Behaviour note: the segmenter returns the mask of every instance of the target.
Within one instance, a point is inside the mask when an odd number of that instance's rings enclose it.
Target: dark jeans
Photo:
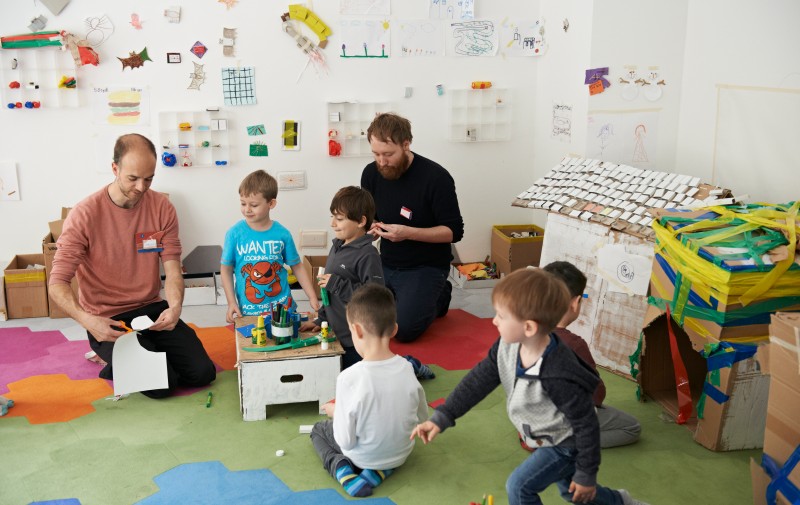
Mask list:
[[[326,471],[336,480],[336,467],[343,460],[349,463],[356,473],[360,473],[362,469],[357,467],[346,457],[342,454],[342,450],[335,440],[333,433],[333,427],[331,418],[316,423],[313,427],[310,436],[314,448],[321,460]]]
[[[508,478],[506,485],[510,505],[538,505],[542,504],[539,494],[552,484],[556,483],[562,498],[568,502],[572,503],[572,495],[569,491],[569,486],[575,471],[575,461],[576,449],[555,446],[539,448],[517,467]],[[587,505],[623,505],[622,499],[618,491],[607,488],[598,484],[596,488],[596,498]]]
[[[139,333],[138,339],[141,346],[151,352],[166,352],[169,387],[165,389],[144,391],[141,393],[152,398],[164,398],[173,394],[176,385],[195,387],[203,387],[216,379],[216,368],[193,329],[180,320],[172,331],[143,331]],[[165,300],[114,316],[111,319],[124,321],[129,327],[134,318],[145,314],[154,322],[169,305]],[[87,331],[91,348],[108,364],[100,373],[100,378],[113,379],[113,370],[112,363],[114,342],[99,342]]]
[[[447,282],[448,270],[439,268],[426,266],[406,269],[399,269],[383,266],[385,284],[394,294],[397,306],[397,316],[398,332],[395,338],[398,342],[411,342],[417,339],[431,324],[436,317],[449,306],[450,296],[449,286],[445,286]]]

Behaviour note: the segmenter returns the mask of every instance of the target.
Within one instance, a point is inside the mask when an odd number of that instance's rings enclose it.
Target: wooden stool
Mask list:
[[[269,352],[250,352],[242,349],[246,347],[255,347],[250,336],[239,333],[238,328],[257,323],[257,316],[249,316],[236,319],[236,336],[240,407],[245,421],[266,420],[266,407],[270,405],[314,401],[318,401],[321,415],[323,405],[334,398],[336,379],[341,369],[341,357],[344,351],[338,341],[332,342],[327,350],[322,350],[320,345]],[[267,346],[275,345],[274,340],[268,339]]]

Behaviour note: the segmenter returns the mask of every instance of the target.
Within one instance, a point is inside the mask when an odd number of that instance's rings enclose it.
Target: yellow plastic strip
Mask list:
[[[46,277],[45,270],[41,269],[38,269],[29,273],[5,274],[5,280],[6,284],[17,283],[35,282],[40,281],[45,281]]]

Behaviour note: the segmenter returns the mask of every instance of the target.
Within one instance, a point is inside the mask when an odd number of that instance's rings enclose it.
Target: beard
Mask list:
[[[408,169],[410,164],[409,161],[409,157],[407,153],[403,152],[398,164],[396,165],[377,166],[377,169],[382,176],[387,180],[398,180]]]

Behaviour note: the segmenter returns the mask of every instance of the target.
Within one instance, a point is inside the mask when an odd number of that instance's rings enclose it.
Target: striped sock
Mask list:
[[[366,469],[361,472],[360,477],[367,481],[370,485],[374,488],[381,484],[387,477],[393,473],[393,469],[383,470],[376,470]]]
[[[336,466],[336,478],[340,483],[348,495],[356,497],[366,497],[372,494],[373,489],[369,482],[357,475],[348,461],[343,460]]]

